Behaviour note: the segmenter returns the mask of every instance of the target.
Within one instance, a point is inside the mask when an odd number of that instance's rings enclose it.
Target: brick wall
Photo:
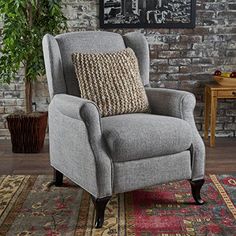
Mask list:
[[[203,91],[205,83],[212,81],[212,73],[217,69],[228,71],[236,70],[236,4],[235,0],[197,0],[197,25],[195,29],[117,29],[113,31],[123,34],[129,31],[137,30],[143,33],[149,42],[151,59],[150,72],[151,85],[154,87],[162,87],[186,90],[194,93],[197,98],[197,106],[195,110],[195,116],[198,129],[202,134],[203,124]],[[63,7],[71,31],[82,30],[99,30],[98,19],[99,0],[63,0]],[[6,127],[5,117],[7,113],[23,108],[24,95],[22,79],[19,75],[19,81],[11,84],[0,87],[0,137],[6,137],[8,134]],[[217,131],[217,136],[236,136],[236,101],[232,100],[222,100],[218,106]],[[48,103],[48,97],[47,86],[45,78],[40,78],[40,81],[34,84],[34,102],[36,102],[38,111],[47,109]]]

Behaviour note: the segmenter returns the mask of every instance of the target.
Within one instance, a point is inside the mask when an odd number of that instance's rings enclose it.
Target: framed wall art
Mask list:
[[[103,28],[195,28],[196,6],[196,0],[100,0],[100,26]]]

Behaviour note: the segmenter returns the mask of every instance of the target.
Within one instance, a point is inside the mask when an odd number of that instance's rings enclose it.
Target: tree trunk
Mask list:
[[[32,106],[32,84],[30,79],[28,75],[28,62],[26,59],[25,70],[25,99],[26,113],[31,113],[33,111]],[[28,21],[30,29],[31,29],[33,23],[32,12],[32,6],[31,2],[29,2],[27,8],[27,13]]]
[[[32,111],[32,84],[30,80],[26,78],[25,81],[25,99],[26,113],[31,113]]]

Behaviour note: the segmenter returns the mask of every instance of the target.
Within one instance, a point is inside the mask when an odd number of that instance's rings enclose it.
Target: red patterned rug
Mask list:
[[[207,179],[202,191],[202,196],[207,202],[205,205],[199,206],[194,205],[192,197],[190,193],[190,184],[186,181],[182,181],[174,183],[164,184],[153,188],[140,190],[114,196],[108,205],[103,229],[93,229],[94,213],[94,208],[91,200],[88,194],[68,180],[66,179],[63,187],[48,187],[52,177],[50,176],[0,176],[0,235],[19,236],[34,235],[53,236],[60,235],[73,236],[71,235],[88,236],[201,236],[217,236],[221,235],[232,236],[236,236],[236,175],[209,175]]]

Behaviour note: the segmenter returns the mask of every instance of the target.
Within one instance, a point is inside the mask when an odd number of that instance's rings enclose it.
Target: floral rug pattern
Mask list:
[[[173,183],[163,184],[152,188],[139,190],[113,196],[107,207],[104,225],[103,229],[94,229],[93,226],[95,214],[93,205],[89,194],[84,191],[66,178],[62,187],[50,186],[52,176],[29,176],[17,175],[15,176],[0,176],[0,235],[17,236],[26,236],[30,235],[43,236],[115,236],[218,236],[222,235],[231,236],[236,236],[236,175],[213,175],[207,176],[206,181],[202,190],[202,197],[206,200],[206,204],[199,206],[195,205],[190,192],[190,186],[188,181],[181,181]]]

